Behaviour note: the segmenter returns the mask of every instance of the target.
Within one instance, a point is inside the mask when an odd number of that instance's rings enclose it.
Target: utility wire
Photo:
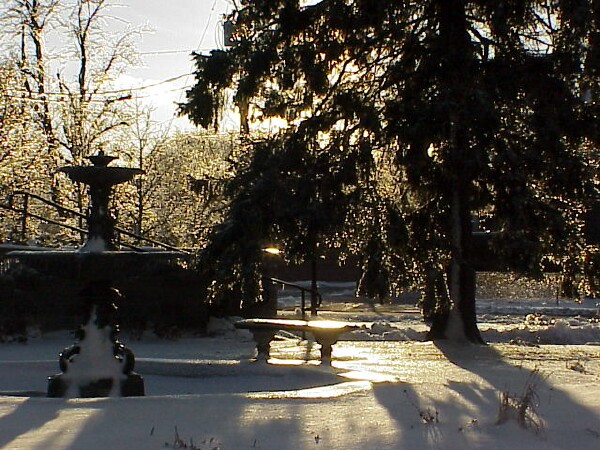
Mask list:
[[[215,11],[217,0],[214,0],[205,25],[204,29],[200,38],[200,41],[196,48],[196,52],[201,51],[203,43],[210,25],[214,11]],[[167,128],[168,133],[172,126],[174,119],[178,116],[176,111],[171,117],[168,123]],[[177,104],[181,104],[183,95],[187,89],[182,89],[179,94]],[[186,76],[185,85],[188,85],[189,76],[195,74],[192,72]],[[193,70],[193,67],[190,68]]]
[[[140,91],[176,81],[183,78],[193,75],[193,73],[187,73],[173,77],[154,83],[146,85],[135,87],[103,91],[95,93],[95,95],[127,94],[127,93]],[[77,93],[55,92],[45,92],[42,94],[36,92],[32,92],[22,89],[13,89],[12,92],[30,95],[37,95],[41,97],[48,96],[54,96],[67,98],[80,95]],[[43,101],[43,99],[28,98],[7,93],[3,95],[12,98],[17,98],[25,100],[36,100]]]
[[[159,50],[153,51],[139,52],[140,55],[145,55],[143,56],[152,55],[157,55],[172,54],[191,53],[191,51],[187,49],[185,50]]]

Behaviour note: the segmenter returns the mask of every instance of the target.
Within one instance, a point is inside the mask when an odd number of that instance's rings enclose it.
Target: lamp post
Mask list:
[[[278,302],[277,289],[276,285],[273,281],[274,273],[282,251],[273,245],[262,247],[262,255],[263,275],[262,279],[263,287],[263,298],[265,299],[266,307],[266,314],[275,317],[277,314]]]

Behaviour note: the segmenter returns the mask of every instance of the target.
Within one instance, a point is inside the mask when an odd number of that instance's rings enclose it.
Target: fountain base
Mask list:
[[[118,380],[111,378],[103,378],[83,384],[74,385],[72,381],[64,373],[51,376],[48,379],[48,384],[47,397],[53,398],[72,397],[86,398],[97,397],[105,397],[118,396],[122,397],[145,396],[145,391],[143,378],[138,373],[131,373]]]
[[[90,283],[81,293],[81,302],[89,307],[89,320],[76,332],[77,342],[73,345],[64,349],[59,356],[59,366],[62,373],[49,377],[48,390],[48,397],[75,397],[144,396],[143,378],[134,372],[135,360],[133,352],[116,339],[118,328],[116,320],[117,303],[121,297],[119,291],[111,287],[109,282],[103,280]]]

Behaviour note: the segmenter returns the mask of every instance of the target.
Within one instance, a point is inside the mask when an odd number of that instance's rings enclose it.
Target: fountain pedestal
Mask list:
[[[26,251],[9,252],[6,256],[13,262],[17,261],[37,272],[69,280],[77,286],[77,316],[81,317],[81,325],[76,332],[74,344],[61,351],[58,361],[61,373],[49,377],[47,396],[55,397],[144,396],[144,380],[135,370],[135,357],[133,352],[118,340],[118,306],[126,300],[113,285],[138,275],[157,273],[181,260],[181,253],[164,251],[156,252],[117,251],[89,252],[60,250]]]

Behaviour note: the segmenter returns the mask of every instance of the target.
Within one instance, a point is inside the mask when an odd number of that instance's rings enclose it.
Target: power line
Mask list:
[[[145,55],[143,56],[152,55],[156,55],[175,54],[179,54],[186,53],[191,54],[192,50],[187,49],[185,50],[159,50],[153,51],[139,52],[140,55]]]
[[[94,93],[93,95],[102,95],[125,94],[133,92],[141,91],[173,82],[194,74],[192,73],[186,73],[154,83],[146,85],[135,87],[103,91]],[[15,89],[11,92],[30,95],[39,95],[40,97],[49,96],[65,97],[66,98],[79,95],[78,93],[54,92],[46,92],[42,93],[32,92],[22,89]],[[7,93],[6,96],[13,98],[20,98],[25,99],[25,98],[13,95]],[[43,99],[39,99],[39,101],[43,101]]]
[[[201,51],[202,46],[208,30],[212,19],[212,17],[216,7],[217,0],[214,0],[202,34],[198,45],[196,48],[196,52]],[[171,116],[167,128],[169,131],[172,126],[174,120],[177,115],[176,113]],[[177,104],[181,104],[183,95],[185,91],[181,90],[178,97]],[[186,76],[185,84],[187,85],[188,83],[189,76],[194,74],[192,72]]]
[[[207,18],[206,25],[201,36],[200,42],[196,49],[196,52],[200,50],[206,36],[206,34],[210,25],[211,19],[216,7],[217,0],[214,0],[209,14],[209,17]]]
[[[3,97],[5,98],[9,98],[24,102],[33,103],[46,103],[57,104],[66,103],[69,101],[65,98],[49,99],[26,97],[16,95],[4,94]],[[106,103],[108,100],[94,99],[90,99],[85,102],[88,103]],[[129,100],[133,97],[127,96],[127,98],[117,99],[120,100]]]
[[[155,83],[143,86],[133,88],[125,89],[118,89],[110,91],[106,91],[101,94],[115,94],[143,90],[158,86],[176,81],[182,78],[188,77],[194,73],[188,73],[169,78]]]
[[[188,49],[170,50],[152,50],[141,52],[138,51],[139,55],[146,56],[161,55],[178,54],[187,54],[191,55],[194,51],[197,53],[201,51],[209,51],[213,49],[212,47],[201,47],[202,41],[195,50]],[[219,25],[223,23],[219,22]],[[201,39],[204,40],[204,37]]]

